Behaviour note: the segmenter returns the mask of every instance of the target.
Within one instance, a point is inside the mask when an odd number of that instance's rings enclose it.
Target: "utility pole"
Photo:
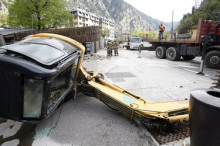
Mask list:
[[[134,19],[130,21],[130,36],[132,39],[132,33],[131,30],[132,32],[131,27],[131,23],[136,21]]]
[[[32,30],[33,28],[33,13],[32,15]]]
[[[174,9],[172,12],[172,24],[171,35],[171,39],[173,39],[173,21],[174,13]]]

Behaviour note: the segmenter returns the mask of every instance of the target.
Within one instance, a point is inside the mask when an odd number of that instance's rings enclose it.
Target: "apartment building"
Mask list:
[[[96,14],[92,13],[87,10],[79,9],[81,8],[77,8],[75,9],[70,10],[70,13],[75,16],[74,17],[75,27],[81,27],[96,26],[100,26],[100,28],[105,29],[109,29],[110,31],[109,37],[106,37],[106,39],[114,39],[115,35],[114,28],[115,24],[114,20],[109,19],[104,17],[99,16]]]
[[[113,20],[105,18],[106,17],[100,17],[99,20],[100,28],[104,29],[108,29],[110,32],[108,39],[114,39],[115,37],[115,30],[114,32],[115,22]]]

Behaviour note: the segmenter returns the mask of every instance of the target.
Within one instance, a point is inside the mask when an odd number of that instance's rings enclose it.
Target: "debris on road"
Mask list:
[[[90,54],[86,54],[84,57],[85,62],[86,61],[91,60],[100,60],[107,59],[107,57],[102,55],[91,53]]]

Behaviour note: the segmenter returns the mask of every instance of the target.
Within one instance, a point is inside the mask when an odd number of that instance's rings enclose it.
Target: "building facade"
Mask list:
[[[115,28],[115,24],[114,20],[109,19],[98,15],[90,12],[87,10],[85,10],[78,8],[70,10],[70,12],[73,16],[74,14],[74,19],[75,27],[83,27],[94,26],[98,26],[102,29],[108,29],[110,31],[109,36],[106,37],[106,39],[111,39],[112,41],[115,37],[115,33],[114,28]]]
[[[104,29],[108,29],[110,32],[109,33],[109,37],[106,38],[113,40],[115,37],[115,30],[114,32],[115,22],[113,20],[105,18],[106,17],[100,17],[99,20],[99,24],[100,28]]]

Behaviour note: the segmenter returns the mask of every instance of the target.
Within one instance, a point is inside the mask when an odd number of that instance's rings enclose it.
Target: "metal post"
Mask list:
[[[204,66],[204,62],[206,54],[206,51],[209,40],[207,35],[203,37],[202,38],[202,46],[203,44],[202,54],[200,67],[200,71],[196,74],[199,74],[204,75],[203,70]]]
[[[204,75],[203,71],[204,65],[204,63],[206,51],[207,46],[204,44],[203,43],[203,48],[201,60],[200,67],[200,71],[196,74],[199,74]]]
[[[203,72],[204,64],[204,60],[201,60],[200,67],[200,72],[196,73],[199,74],[203,74],[201,75],[205,74]]]
[[[172,24],[171,35],[171,39],[173,39],[173,23],[174,11],[172,11]]]
[[[33,28],[33,13],[32,15],[32,30]]]
[[[141,55],[141,49],[142,45],[139,45],[139,54],[138,58],[141,58],[140,53]]]
[[[0,35],[0,46],[2,46],[6,45],[4,37],[1,33]]]
[[[131,25],[132,22],[134,21],[135,23],[135,20],[132,20],[130,22],[130,38],[132,38]]]
[[[132,20],[130,23],[130,29],[129,38],[131,38],[131,24]]]

